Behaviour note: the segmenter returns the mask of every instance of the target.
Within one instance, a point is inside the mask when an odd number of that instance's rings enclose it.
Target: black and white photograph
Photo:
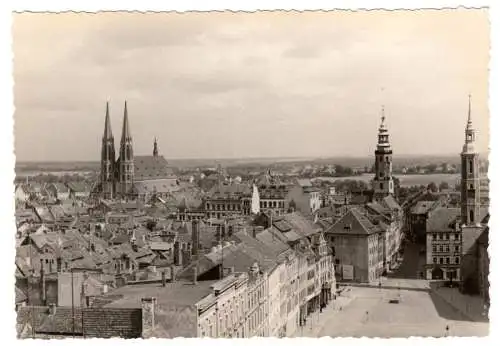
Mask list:
[[[395,338],[424,337],[484,337],[490,334],[489,177],[490,112],[489,107],[490,20],[488,7],[416,10],[243,11],[167,12],[16,12],[12,14],[15,180],[8,195],[15,201],[15,225],[3,232],[15,238],[15,257],[4,260],[15,265],[15,321],[17,339],[166,338],[299,338],[342,337]]]

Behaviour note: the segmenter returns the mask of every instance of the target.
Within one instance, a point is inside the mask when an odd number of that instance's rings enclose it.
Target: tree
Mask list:
[[[428,184],[427,189],[434,193],[437,192],[438,192],[438,187],[435,182],[432,182]]]
[[[441,191],[449,189],[449,184],[445,181],[444,181],[440,183],[439,186],[439,190]]]
[[[151,231],[153,231],[157,225],[157,222],[153,220],[148,220],[146,224],[146,228]]]

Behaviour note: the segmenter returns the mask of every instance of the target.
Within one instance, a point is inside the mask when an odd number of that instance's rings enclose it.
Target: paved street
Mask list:
[[[413,289],[386,289],[355,287],[351,288],[352,301],[339,312],[330,307],[324,312],[328,316],[322,316],[323,328],[316,328],[317,336],[348,337],[397,337],[420,336],[441,337],[446,335],[446,326],[450,326],[448,336],[487,336],[489,325],[485,323],[465,321],[463,316],[447,303],[441,299],[432,295],[422,287],[426,285],[422,280],[406,281],[400,284],[411,284]],[[388,300],[400,297],[400,304],[390,304]]]
[[[425,254],[420,254],[418,245],[408,245],[406,249],[402,263],[389,277],[381,280],[381,288],[376,287],[378,283],[373,283],[374,287],[350,287],[348,303],[345,299],[341,310],[332,306],[318,316],[314,316],[302,333],[303,336],[361,337],[399,337],[420,336],[424,337],[463,336],[487,336],[490,324],[481,322],[471,322],[460,312],[440,297],[430,290],[429,282],[418,278],[418,274],[425,262]],[[399,304],[392,304],[388,302],[392,299],[399,299]]]

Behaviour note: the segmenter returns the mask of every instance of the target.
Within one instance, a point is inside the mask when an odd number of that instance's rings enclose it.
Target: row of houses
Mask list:
[[[15,198],[17,202],[23,203],[35,200],[52,199],[61,201],[72,200],[83,200],[90,197],[92,187],[89,183],[82,182],[52,183],[42,184],[33,182],[31,183],[22,183],[15,186]]]
[[[19,306],[18,331],[21,337],[67,336],[84,337],[241,337],[264,336],[294,336],[311,313],[325,307],[334,295],[335,279],[332,255],[321,229],[299,213],[292,213],[277,219],[267,220],[267,227],[240,229],[231,234],[226,234],[226,240],[206,251],[199,244],[202,230],[198,221],[191,222],[192,242],[188,251],[191,255],[190,261],[179,266],[157,267],[155,275],[151,275],[145,280],[125,280],[122,284],[107,282],[102,271],[98,273],[90,270],[72,272],[66,272],[56,263],[59,284],[58,299],[47,297],[47,293],[40,294],[50,306],[31,308]],[[63,251],[76,250],[76,244],[88,243],[88,238],[80,239],[76,233],[67,232],[62,239],[57,237],[52,243],[32,235],[30,239],[40,258],[51,253],[51,248],[58,247]],[[139,261],[132,261],[127,264],[123,249],[112,248],[116,253],[114,264],[128,270]],[[99,254],[111,251],[98,241],[90,251]],[[49,321],[67,319],[70,306],[78,308],[75,314],[62,325]],[[151,256],[145,253],[155,252],[152,247],[135,250],[140,258]],[[117,332],[115,311],[120,311],[123,327]],[[98,323],[106,327],[100,333],[97,327]],[[152,269],[151,263],[144,263],[145,268]],[[71,290],[71,282],[77,285]],[[73,297],[67,295],[73,291]]]

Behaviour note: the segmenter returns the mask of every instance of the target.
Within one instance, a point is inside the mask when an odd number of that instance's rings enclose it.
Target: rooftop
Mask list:
[[[179,281],[171,283],[167,283],[165,288],[161,283],[144,284],[124,286],[113,291],[112,295],[121,295],[121,298],[105,306],[109,308],[141,308],[141,298],[148,297],[155,297],[159,305],[172,306],[191,306],[195,304],[213,291],[211,287],[216,281],[199,281],[196,285],[188,281]]]

